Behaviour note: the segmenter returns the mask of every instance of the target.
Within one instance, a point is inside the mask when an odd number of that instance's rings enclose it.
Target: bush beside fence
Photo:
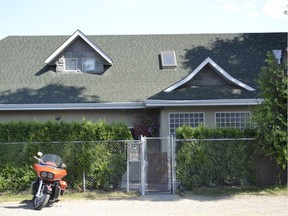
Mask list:
[[[66,178],[71,188],[78,190],[83,190],[83,188],[108,190],[119,187],[121,179],[126,167],[126,149],[125,142],[109,141],[110,140],[130,140],[132,137],[129,129],[125,124],[117,123],[108,125],[103,121],[99,121],[95,123],[84,121],[80,123],[74,122],[70,123],[64,122],[47,122],[43,123],[35,122],[22,122],[0,123],[0,130],[0,192],[7,191],[20,191],[28,188],[35,175],[32,169],[32,164],[36,162],[33,157],[39,151],[46,153],[52,153],[60,155],[67,165],[67,169],[69,173]],[[87,185],[83,185],[83,181],[88,178]]]
[[[126,170],[126,145],[124,141],[95,141],[91,142],[74,142],[65,143],[61,142],[45,143],[22,143],[0,144],[0,153],[2,156],[0,159],[0,192],[11,191],[18,192],[29,189],[31,182],[35,179],[36,175],[31,166],[36,162],[33,156],[39,151],[46,153],[58,154],[62,157],[67,167],[68,174],[65,178],[68,183],[69,189],[80,191],[87,189],[92,190],[98,189],[105,190],[119,190],[120,188],[122,177]]]
[[[31,166],[36,162],[33,157],[38,152],[59,154],[67,165],[68,174],[65,178],[68,184],[68,189],[77,191],[90,190],[125,190],[127,172],[127,142],[132,139],[129,128],[122,124],[116,124],[108,125],[103,122],[92,123],[85,121],[81,123],[66,123],[62,122],[54,123],[22,123],[0,124],[0,192],[19,192],[29,190],[31,182],[35,179],[35,174]],[[177,131],[177,139],[163,138],[152,138],[156,141],[147,144],[147,152],[154,153],[159,153],[165,149],[170,149],[170,143],[173,139],[172,163],[167,170],[175,169],[171,173],[175,180],[180,183],[182,189],[190,190],[199,187],[237,186],[258,185],[259,176],[263,179],[265,169],[259,166],[256,140],[243,138],[249,134],[253,134],[253,130],[248,131],[209,129],[203,127],[193,128],[184,126]],[[139,172],[132,169],[131,173],[135,174]],[[137,185],[130,185],[138,191]],[[141,182],[139,177],[136,182]]]
[[[176,162],[177,180],[181,182],[181,186],[189,190],[199,187],[232,186],[255,185],[255,162],[254,158],[255,152],[254,147],[254,141],[249,139],[225,139],[211,140],[205,139],[207,140],[177,140],[176,145],[177,150],[176,157]]]

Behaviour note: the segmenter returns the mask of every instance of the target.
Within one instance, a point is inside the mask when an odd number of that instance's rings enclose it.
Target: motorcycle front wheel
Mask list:
[[[40,193],[42,194],[39,196],[34,195],[33,199],[32,202],[33,200],[33,205],[35,210],[40,210],[47,205],[48,202],[50,197],[50,194],[45,193],[47,192],[42,192],[44,193]]]

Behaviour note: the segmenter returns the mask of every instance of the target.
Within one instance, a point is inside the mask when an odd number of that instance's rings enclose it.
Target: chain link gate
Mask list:
[[[139,189],[142,195],[145,195],[149,193],[174,193],[174,190],[172,186],[175,178],[175,166],[173,154],[172,141],[169,137],[161,138],[143,137],[142,135],[141,140],[135,140],[127,142],[127,170],[126,174],[127,188],[127,193],[131,190]]]
[[[175,168],[173,156],[172,140],[168,137],[160,138],[142,137],[141,140],[141,191],[142,195],[149,193],[174,193],[173,184],[174,186],[175,172]]]

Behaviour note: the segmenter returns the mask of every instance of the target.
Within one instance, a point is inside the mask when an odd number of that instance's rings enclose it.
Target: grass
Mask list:
[[[180,192],[179,195],[184,197],[193,195],[200,196],[227,196],[248,195],[270,195],[277,196],[284,195],[288,196],[288,190],[287,186],[275,186],[273,187],[266,187],[262,188],[256,187],[225,187],[207,188],[203,188],[195,189],[191,191],[184,192]]]

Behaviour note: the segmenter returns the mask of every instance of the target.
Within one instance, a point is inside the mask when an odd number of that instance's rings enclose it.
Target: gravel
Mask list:
[[[252,195],[231,197],[227,196],[212,197],[198,196],[181,197],[177,195],[149,195],[135,198],[108,200],[69,200],[61,201],[51,207],[46,207],[39,211],[33,210],[31,201],[15,202],[8,202],[0,203],[0,215],[3,216],[9,215],[18,216],[38,215],[45,216],[57,215],[66,216],[78,216],[83,215],[87,216],[91,215],[112,216],[177,216],[191,215],[196,216],[229,216],[233,216],[237,215],[242,216],[256,216],[260,215],[279,216],[288,216],[288,196],[260,196]]]

